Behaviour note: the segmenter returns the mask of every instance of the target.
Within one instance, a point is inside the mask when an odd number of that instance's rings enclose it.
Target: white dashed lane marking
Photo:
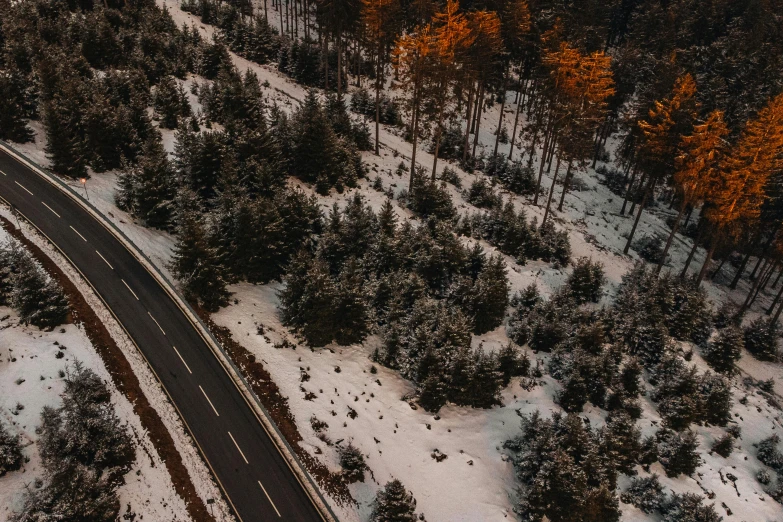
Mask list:
[[[85,238],[72,226],[69,227],[82,239],[86,242],[87,241],[86,238]]]
[[[110,269],[114,270],[112,266],[97,249],[96,252],[101,258],[109,267]]]
[[[228,434],[237,449],[242,457],[246,464],[250,464],[249,463],[244,454],[239,446],[230,431]]]
[[[158,327],[160,329],[164,336],[166,335],[165,331],[162,328],[158,322],[150,312],[148,310],[148,314]]]
[[[32,196],[33,194],[32,192],[17,181],[14,181],[17,185],[27,192]]]
[[[192,374],[193,373],[189,367],[180,353],[175,346],[172,346],[172,347],[177,354],[184,365],[190,374]]]
[[[61,218],[61,216],[48,205],[44,202],[42,200],[42,204],[48,209],[55,215],[59,218]]]
[[[135,293],[127,283],[123,280],[125,279],[121,279],[123,283],[126,287],[133,295],[136,299],[137,300],[139,300],[138,296]]]
[[[276,506],[268,494],[263,485],[259,480],[258,483],[265,495],[268,500],[277,513],[278,517],[282,518],[281,515]]]
[[[219,414],[211,401],[204,390],[200,384],[199,387],[202,393],[213,410],[215,414],[219,417]]]

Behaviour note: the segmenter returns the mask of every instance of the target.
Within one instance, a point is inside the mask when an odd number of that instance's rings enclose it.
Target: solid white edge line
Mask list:
[[[139,300],[138,296],[135,293],[127,283],[124,279],[121,279],[124,284],[126,287],[133,295],[136,299],[137,300]]]
[[[262,490],[265,494],[268,500],[272,506],[275,510],[279,518],[283,518],[282,517],[279,511],[274,503],[268,494],[260,480],[259,479],[258,483]]]
[[[27,192],[32,196],[33,194],[32,192],[17,181],[14,181],[16,184]]]
[[[151,318],[156,324],[163,334],[165,336],[166,334],[158,322],[150,312],[148,310],[148,314]]]
[[[193,373],[178,350],[177,350],[175,346],[172,346],[172,347],[177,354],[184,365],[191,375]]]
[[[239,446],[230,431],[229,430],[228,434],[237,449],[242,457],[246,464],[250,464]]]
[[[42,201],[41,203],[54,214],[59,218],[61,218],[61,216],[49,206],[44,202]]]
[[[86,242],[87,241],[86,238],[85,238],[72,226],[69,227],[82,239]]]
[[[201,385],[199,385],[199,387],[202,392],[202,393],[210,405],[217,417],[218,416],[219,418],[219,414],[211,401],[204,390],[203,389]]]
[[[109,267],[110,269],[114,270],[113,266],[106,260],[98,250],[96,250],[96,252],[101,258]]]

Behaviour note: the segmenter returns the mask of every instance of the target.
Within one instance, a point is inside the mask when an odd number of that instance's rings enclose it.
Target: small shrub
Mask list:
[[[605,279],[602,262],[595,262],[583,256],[576,261],[573,271],[565,283],[578,304],[589,302],[598,302],[601,296],[602,291],[602,287],[605,282]]]

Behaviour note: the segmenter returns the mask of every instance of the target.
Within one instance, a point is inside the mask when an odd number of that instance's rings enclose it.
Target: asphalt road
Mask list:
[[[310,498],[243,397],[194,326],[159,284],[124,246],[101,224],[66,194],[13,157],[0,150],[0,195],[51,239],[90,282],[145,355],[190,429],[239,518],[244,522],[263,521],[323,521]]]

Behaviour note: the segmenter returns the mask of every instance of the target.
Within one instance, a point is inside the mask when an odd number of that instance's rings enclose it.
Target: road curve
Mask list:
[[[181,415],[232,506],[237,517],[243,522],[268,521],[320,521],[324,519],[245,399],[194,325],[159,283],[113,234],[79,204],[57,187],[14,157],[0,149],[0,196],[13,206],[51,240],[87,279],[145,356]]]

